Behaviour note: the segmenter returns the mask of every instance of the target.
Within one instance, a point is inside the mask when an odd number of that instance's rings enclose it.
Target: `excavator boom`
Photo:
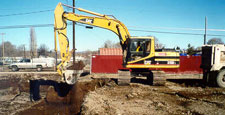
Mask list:
[[[130,35],[126,26],[118,20],[114,18],[112,18],[106,15],[104,15],[86,10],[81,8],[75,8],[79,11],[94,15],[95,16],[88,16],[65,12],[64,11],[62,4],[63,3],[59,3],[56,8],[54,14],[55,12],[55,33],[57,33],[59,42],[61,57],[62,61],[61,62],[57,67],[57,70],[60,75],[65,75],[66,67],[71,57],[71,53],[69,51],[69,42],[67,36],[67,29],[66,31],[67,25],[67,20],[76,22],[89,25],[98,27],[106,29],[111,31],[115,33],[119,37],[121,46],[123,50],[124,54],[124,57],[126,57],[127,51],[126,53],[128,40],[130,37]],[[55,36],[55,40],[56,42],[56,38]]]

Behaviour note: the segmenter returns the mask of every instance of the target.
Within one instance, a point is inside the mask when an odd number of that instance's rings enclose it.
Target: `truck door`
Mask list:
[[[31,60],[29,59],[25,59],[25,68],[31,68],[32,66]]]

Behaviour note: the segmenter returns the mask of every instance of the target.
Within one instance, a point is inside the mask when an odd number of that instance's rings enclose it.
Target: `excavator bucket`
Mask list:
[[[66,83],[71,85],[75,84],[79,77],[80,77],[81,73],[83,73],[83,70],[65,70],[64,77]]]
[[[75,63],[75,65],[70,66],[66,69],[64,74],[65,76],[64,75],[65,79],[65,82],[68,84],[75,84],[79,77],[80,77],[81,73],[83,73],[83,69],[85,66],[83,62],[82,61],[78,61],[80,62]]]

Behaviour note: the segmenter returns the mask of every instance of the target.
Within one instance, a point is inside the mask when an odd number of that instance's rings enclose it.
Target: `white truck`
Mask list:
[[[36,69],[38,71],[42,71],[42,69],[47,67],[47,63],[43,63],[37,62],[31,59],[23,59],[21,60],[17,63],[10,64],[9,67],[12,71],[19,71],[19,69]]]
[[[225,88],[225,45],[223,44],[216,44],[214,45],[204,45],[202,48],[202,60],[201,67],[203,70],[203,78],[205,82],[206,83],[215,84],[215,83],[220,87]]]

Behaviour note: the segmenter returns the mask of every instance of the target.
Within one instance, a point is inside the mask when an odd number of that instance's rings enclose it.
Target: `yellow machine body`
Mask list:
[[[66,33],[67,20],[76,22],[92,26],[98,27],[109,30],[113,32],[117,35],[118,35],[123,52],[123,63],[126,68],[145,68],[143,69],[150,68],[148,69],[155,68],[178,68],[179,66],[179,53],[175,51],[157,51],[155,50],[155,46],[154,37],[131,37],[127,28],[123,23],[116,19],[112,17],[105,15],[86,10],[79,8],[74,8],[82,12],[84,12],[95,16],[89,16],[76,14],[71,12],[64,12],[63,8],[61,3],[59,3],[56,8],[55,11],[55,32],[58,33],[58,37],[62,61],[60,65],[58,65],[58,71],[61,75],[65,72],[66,68],[65,67],[69,61],[71,55],[69,51],[69,42]],[[142,51],[138,52],[134,48],[138,43],[142,44],[141,47],[142,47]],[[56,41],[56,36],[55,39]]]

